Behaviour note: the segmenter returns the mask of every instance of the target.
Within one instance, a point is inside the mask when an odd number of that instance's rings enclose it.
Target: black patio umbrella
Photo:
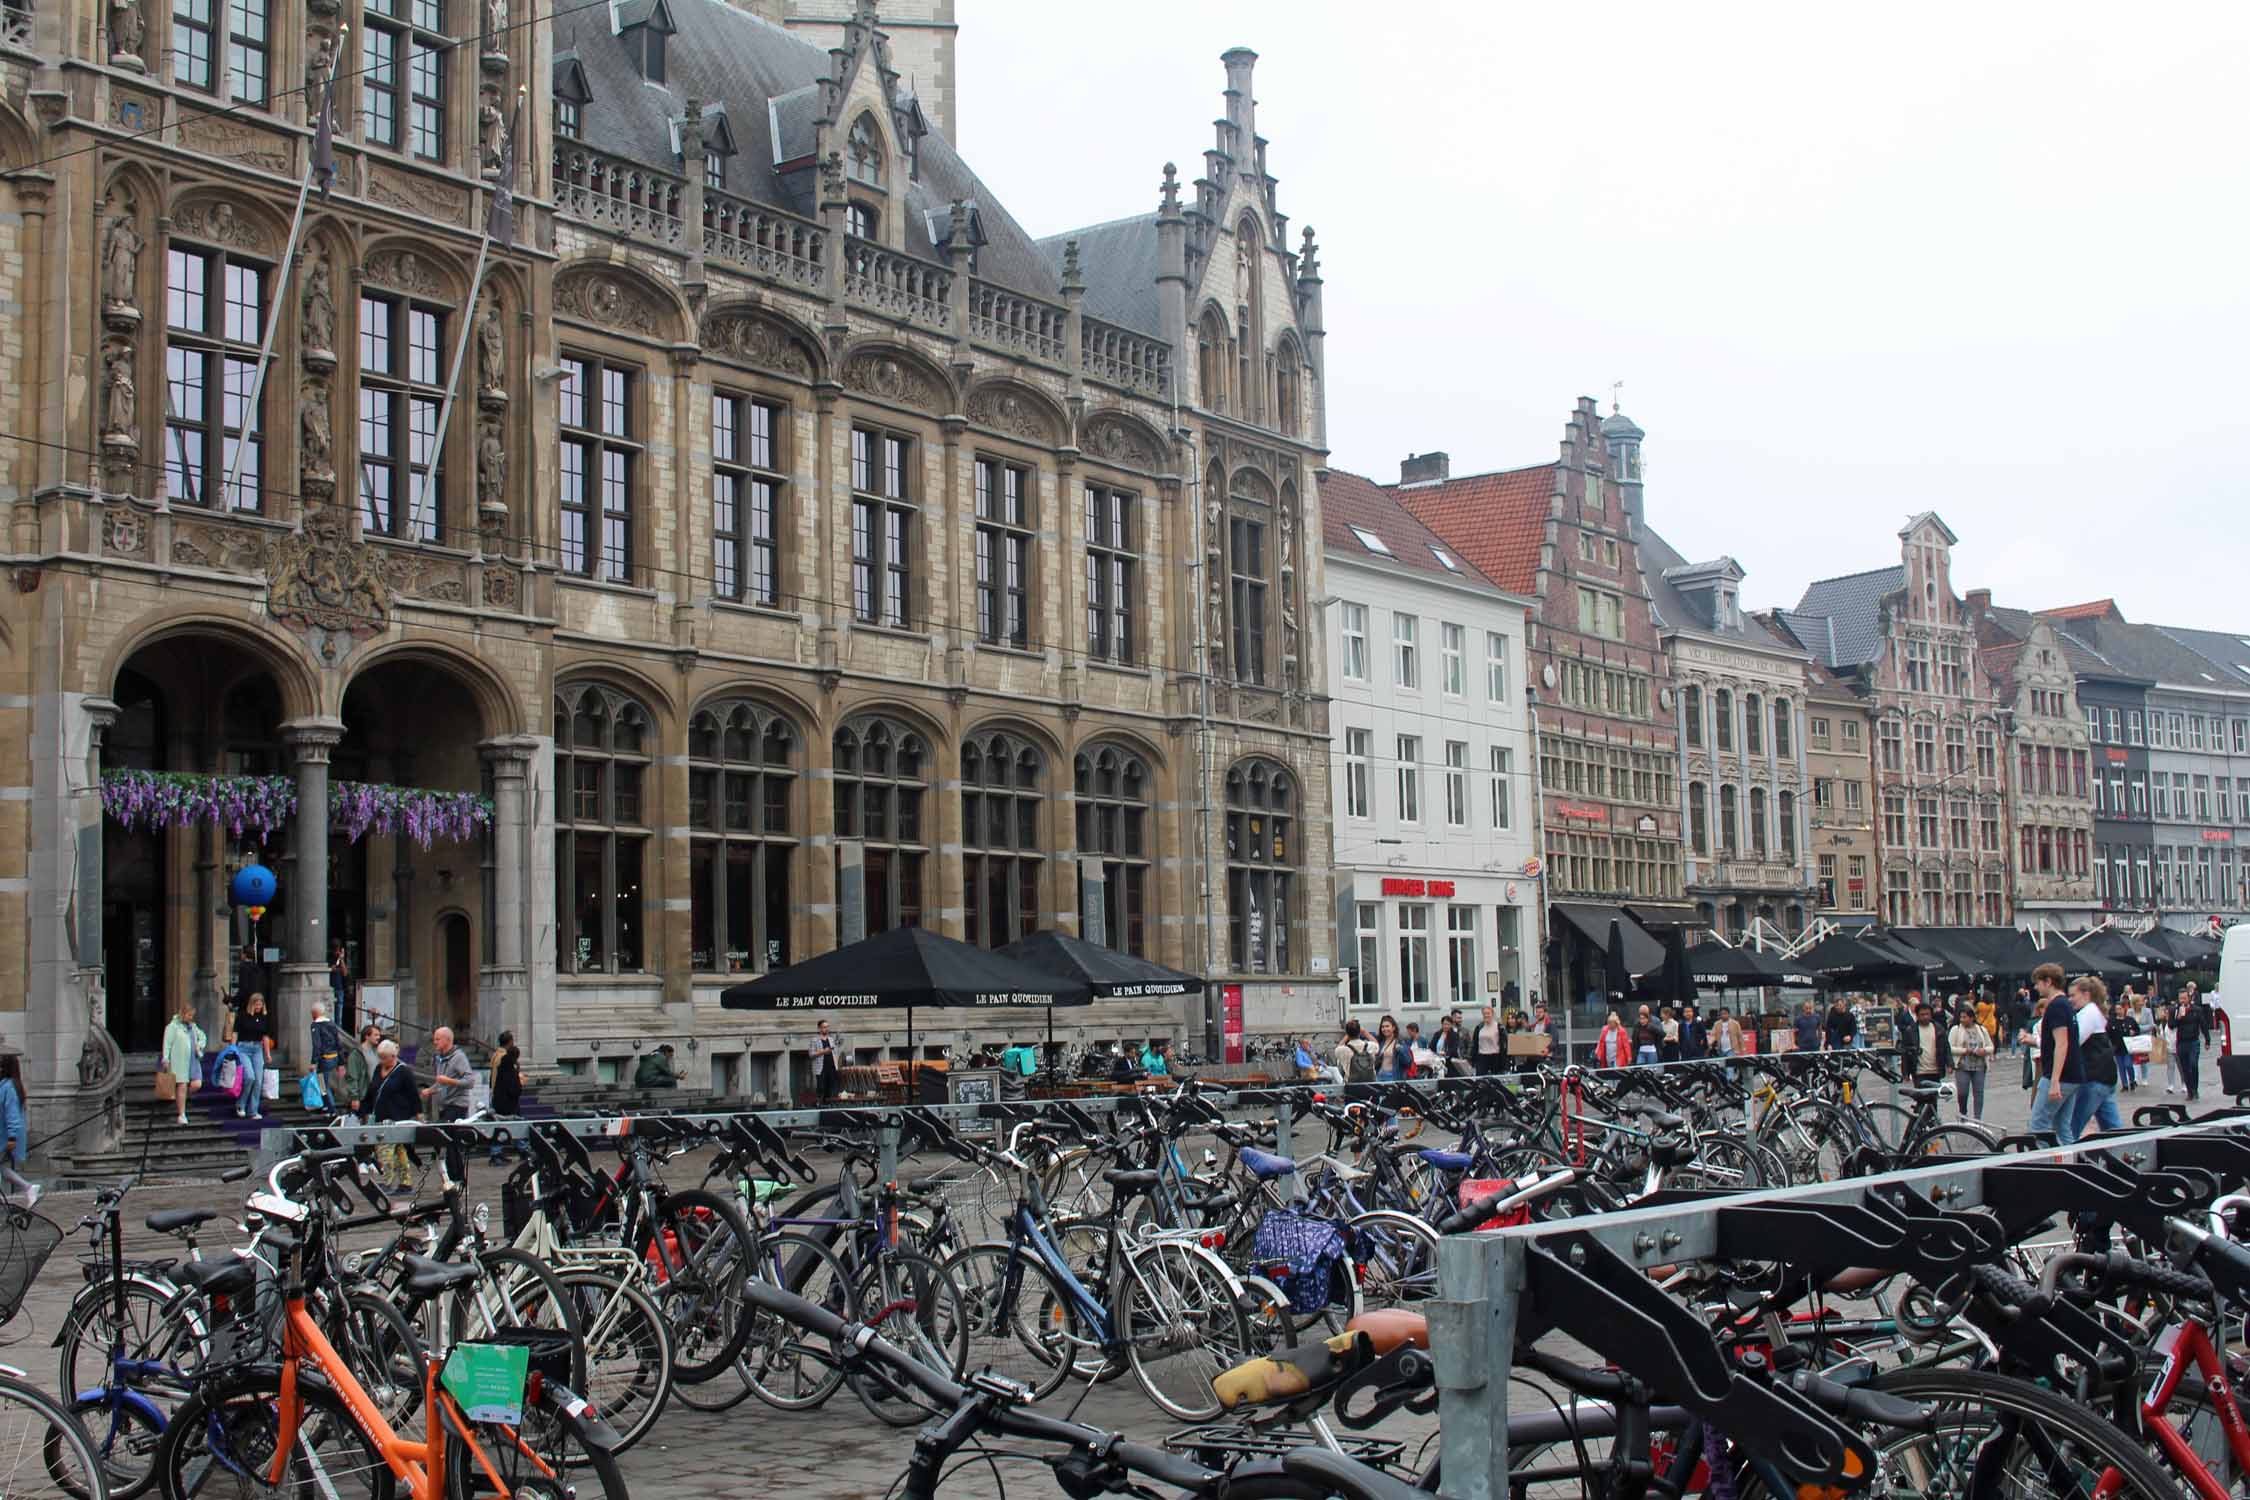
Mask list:
[[[1142,958],[1122,953],[1077,936],[1044,929],[998,950],[998,955],[1040,971],[1088,984],[1091,998],[1129,998],[1194,994],[1203,988],[1202,978]],[[1053,1007],[1089,1003],[1058,999],[1048,1007],[1048,1044],[1053,1047]]]
[[[1689,963],[1684,938],[1678,928],[1667,931],[1664,939],[1665,957],[1663,971],[1662,987],[1674,1006],[1684,1008],[1697,1000],[1697,980]]]
[[[1635,979],[1627,964],[1624,936],[1620,922],[1612,920],[1609,927],[1605,963],[1611,989],[1620,994],[1629,994],[1634,990]]]
[[[1821,977],[1823,981],[1849,983],[1897,978],[1919,972],[1916,964],[1893,951],[1872,946],[1860,937],[1837,932],[1823,939],[1793,961],[1799,967]]]
[[[1795,959],[1781,958],[1766,954],[1747,943],[1733,947],[1712,938],[1685,953],[1689,971],[1698,985],[1721,989],[1758,988],[1788,984],[1820,984],[1822,975]]]
[[[999,1007],[1078,1005],[1089,1003],[1092,989],[1086,981],[1055,974],[919,927],[900,927],[731,987],[720,995],[723,1008],[745,1010],[877,1009],[902,1008],[907,1011],[909,1062],[913,1060],[914,1011],[920,1006]]]
[[[2088,931],[2071,940],[2074,947],[2083,951],[2091,951],[2128,964],[2137,971],[2151,974],[2174,972],[2182,966],[2178,958],[2168,951],[2116,928],[2101,928]]]

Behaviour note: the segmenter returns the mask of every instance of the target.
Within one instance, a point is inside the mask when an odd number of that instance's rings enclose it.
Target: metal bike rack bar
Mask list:
[[[1506,1500],[1508,1395],[1530,1256],[1546,1242],[1567,1239],[1602,1246],[1640,1273],[1720,1255],[1722,1215],[1744,1208],[1917,1203],[1927,1212],[1985,1206],[1988,1179],[2048,1163],[2109,1163],[2139,1171],[2157,1170],[2166,1160],[2166,1142],[2195,1142],[2175,1152],[2181,1165],[2203,1165],[2221,1138],[2229,1137],[2250,1153],[2246,1122],[2239,1117],[2105,1137],[2071,1146],[1994,1156],[1861,1178],[1446,1237],[1439,1247],[1439,1298],[1428,1305],[1431,1347],[1440,1394],[1441,1495],[1448,1500]]]

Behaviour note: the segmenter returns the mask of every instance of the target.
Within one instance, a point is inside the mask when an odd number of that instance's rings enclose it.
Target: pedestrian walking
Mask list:
[[[2152,1066],[2160,1061],[2165,1067],[2165,1093],[2179,1094],[2179,1082],[2174,1017],[2172,1008],[2168,1003],[2154,1007],[2150,1059]]]
[[[360,1029],[356,1044],[348,1051],[344,1062],[343,1085],[346,1110],[365,1119],[364,1104],[378,1072],[378,1047],[383,1039],[379,1025],[369,1023]]]
[[[1475,1032],[1472,1060],[1475,1073],[1480,1076],[1496,1075],[1502,1070],[1506,1051],[1506,1033],[1491,1004],[1483,1007],[1482,1018]]]
[[[430,1119],[440,1122],[459,1120],[467,1114],[468,1092],[475,1079],[465,1052],[454,1045],[454,1034],[450,1028],[441,1026],[432,1033],[431,1040],[435,1058],[431,1085],[421,1091],[422,1098],[428,1102]]]
[[[1610,1010],[1595,1043],[1595,1066],[1611,1068],[1627,1066],[1633,1059],[1633,1044],[1616,1010]]]
[[[2143,1071],[2130,1045],[2132,1039],[2141,1034],[2132,1006],[2124,1000],[2111,1005],[2109,1016],[2109,1032],[2116,1041],[2120,1092],[2131,1092],[2139,1087]]]
[[[1949,1034],[1955,1078],[1957,1112],[1962,1119],[1981,1120],[1984,1109],[1987,1073],[1994,1050],[1993,1038],[1975,1011],[1965,1005]]]
[[[272,1039],[272,1025],[263,993],[252,992],[232,1022],[233,1040],[239,1059],[241,1091],[237,1096],[236,1111],[238,1117],[261,1119],[264,1077],[270,1066]]]
[[[342,1030],[331,1017],[327,1006],[317,1001],[312,1006],[309,1030],[309,1049],[313,1070],[317,1074],[327,1109],[334,1112],[343,1108],[342,1074],[346,1048]]]
[[[1633,1031],[1634,1061],[1640,1064],[1653,1064],[1659,1061],[1663,1034],[1649,1007],[1644,1004],[1639,1007]]]
[[[839,1042],[825,1019],[817,1023],[815,1034],[808,1044],[808,1055],[814,1080],[816,1107],[825,1109],[833,1104],[840,1085],[840,1055]]]
[[[2175,1043],[2183,1085],[2187,1099],[2192,1102],[2200,1098],[2200,1057],[2212,1031],[2209,1009],[2202,1001],[2197,986],[2191,982],[2184,988],[2175,1017]]]
[[[1397,1021],[1391,1015],[1384,1015],[1378,1025],[1375,1046],[1375,1066],[1377,1081],[1398,1081],[1406,1078],[1409,1055]]]
[[[2039,1050],[2034,1098],[2028,1126],[2032,1134],[2054,1133],[2060,1144],[2069,1145],[2075,1138],[2070,1100],[2085,1078],[2076,1040],[2075,1006],[2064,990],[2064,972],[2058,964],[2044,963],[2034,969],[2033,986],[2040,1005],[2037,1035],[2024,1035],[2025,1043],[2036,1041]]]
[[[1844,997],[1839,995],[1834,1000],[1823,1023],[1823,1034],[1826,1046],[1832,1050],[1846,1050],[1851,1048],[1860,1028],[1857,1016]]]
[[[384,1038],[377,1047],[376,1072],[361,1110],[362,1120],[372,1124],[408,1122],[417,1118],[422,1097],[411,1069],[401,1063],[396,1041]],[[407,1150],[403,1144],[383,1144],[374,1151],[385,1189],[398,1194],[412,1191],[412,1171]]]
[[[206,1035],[197,1023],[194,1004],[189,1000],[182,1000],[177,1012],[167,1024],[162,1040],[162,1066],[171,1074],[178,1125],[188,1124],[186,1107],[190,1094],[201,1077],[202,1059],[207,1047]]]
[[[2083,1080],[2071,1103],[2070,1140],[2082,1139],[2092,1125],[2109,1132],[2124,1128],[2114,1097],[2120,1076],[2119,1057],[2121,1046],[2109,1029],[2106,984],[2097,977],[2085,976],[2073,981],[2069,995],[2075,1008],[2076,1044],[2080,1055]]]
[[[1822,1017],[1817,1013],[1814,1000],[1807,999],[1802,1002],[1800,1010],[1793,1020],[1793,1037],[1794,1049],[1801,1052],[1817,1051],[1822,1045],[1823,1035]]]
[[[26,1208],[37,1205],[44,1191],[42,1185],[23,1175],[20,1170],[28,1156],[28,1112],[19,1056],[11,1053],[0,1056],[0,1148],[4,1148],[4,1159],[0,1159],[0,1175],[9,1187],[22,1193]]]

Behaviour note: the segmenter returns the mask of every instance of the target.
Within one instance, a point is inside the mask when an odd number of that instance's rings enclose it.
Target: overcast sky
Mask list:
[[[1560,5],[1279,0],[958,0],[961,149],[1001,200],[1036,235],[1153,209],[1166,159],[1194,179],[1222,102],[1224,49],[1255,49],[1258,122],[1293,238],[1310,223],[1324,251],[1331,463],[1389,481],[1406,452],[1447,449],[1455,475],[1552,460],[1572,399],[1623,381],[1623,409],[1647,429],[1649,519],[1690,559],[1732,553],[1754,605],[1794,604],[1807,580],[1892,563],[1907,515],[1935,508],[1960,535],[1955,580],[2028,608],[2113,596],[2130,619],[2250,632],[2250,65],[2250,4],[1898,4],[1877,8],[1737,3]]]

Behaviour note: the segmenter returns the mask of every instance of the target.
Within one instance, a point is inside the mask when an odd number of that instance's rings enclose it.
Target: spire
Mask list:
[[[1181,208],[1176,164],[1168,161],[1163,167],[1163,181],[1161,186],[1160,215],[1169,218],[1178,217]]]
[[[1299,259],[1298,278],[1300,283],[1317,282],[1321,279],[1319,274],[1318,253],[1314,229],[1309,225],[1303,228]]]

